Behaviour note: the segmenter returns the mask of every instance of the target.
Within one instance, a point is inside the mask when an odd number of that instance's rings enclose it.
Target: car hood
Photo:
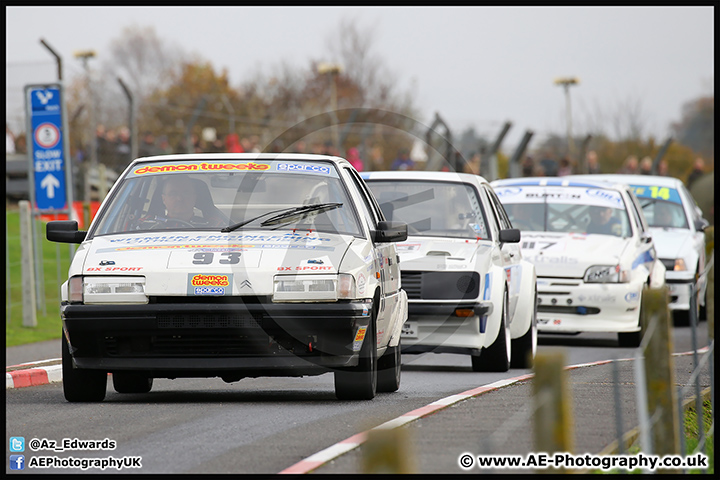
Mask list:
[[[341,262],[355,237],[350,236],[320,233],[272,233],[246,230],[242,232],[224,233],[205,233],[190,235],[159,233],[127,234],[96,237],[81,247],[87,250],[82,267],[82,274],[89,275],[143,276],[146,280],[145,290],[147,295],[187,295],[191,285],[220,283],[224,286],[233,286],[229,291],[236,295],[270,295],[273,290],[273,276],[278,273],[290,274],[305,273],[337,273]]]
[[[614,265],[618,263],[630,240],[608,235],[565,233],[560,234],[541,232],[521,232],[521,244],[523,258],[535,264],[538,277],[553,277],[582,278],[587,268],[593,265]]]
[[[400,266],[402,270],[433,270],[453,268],[463,269],[474,268],[476,261],[481,260],[477,256],[488,256],[491,250],[492,243],[488,241],[483,241],[416,236],[409,236],[406,241],[396,244],[396,249],[400,258]]]
[[[686,243],[691,242],[693,232],[687,229],[657,228],[652,227],[650,231],[657,254],[658,258],[669,259],[673,259],[683,257],[683,252],[687,247]]]

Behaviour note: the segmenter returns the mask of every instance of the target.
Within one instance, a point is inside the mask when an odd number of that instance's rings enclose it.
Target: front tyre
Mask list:
[[[73,367],[73,362],[68,343],[63,331],[62,338],[62,380],[65,399],[70,402],[100,402],[104,400],[106,394],[107,382],[107,375],[105,371],[77,369]]]
[[[534,363],[534,359],[537,349],[537,291],[535,294],[534,303],[530,327],[526,333],[521,337],[511,341],[511,361],[510,366],[513,368],[532,368]]]
[[[358,365],[347,369],[334,371],[335,393],[337,398],[341,400],[369,400],[374,398],[377,390],[378,375],[377,354],[377,344],[375,328],[375,314],[370,321],[360,352]]]
[[[510,369],[511,355],[511,339],[510,330],[507,317],[508,311],[508,302],[507,291],[503,296],[503,307],[501,317],[501,323],[497,337],[491,346],[482,350],[480,355],[471,357],[473,371],[480,372],[506,372]]]
[[[395,347],[388,346],[386,351],[382,357],[378,360],[378,375],[377,392],[394,392],[399,389],[401,377],[401,346],[399,342]]]

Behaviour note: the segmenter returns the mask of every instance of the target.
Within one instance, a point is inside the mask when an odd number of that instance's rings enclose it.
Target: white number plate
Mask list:
[[[412,322],[406,321],[403,325],[401,335],[401,337],[408,338],[417,338],[418,334],[418,327],[417,322]]]

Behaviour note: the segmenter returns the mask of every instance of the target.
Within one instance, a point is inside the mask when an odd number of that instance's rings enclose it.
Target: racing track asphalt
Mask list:
[[[498,454],[525,456],[529,452],[539,451],[533,445],[533,424],[532,373],[499,381],[438,400],[376,427],[371,430],[406,427],[410,468],[418,473],[524,473],[520,470],[481,470],[477,468],[463,469],[458,464],[461,454],[483,455]],[[568,391],[572,400],[571,412],[574,429],[572,454],[617,454],[616,395],[620,397],[619,410],[626,439],[638,437],[637,423],[634,358],[609,360],[566,367]],[[27,387],[62,381],[59,353],[61,343],[57,340],[24,346],[6,348],[6,364],[7,388]],[[297,462],[279,473],[315,473],[348,474],[363,471],[363,444],[371,431],[364,431]],[[692,352],[674,354],[675,380],[678,386],[687,386],[694,364]],[[706,367],[700,377],[701,389],[706,389],[710,382]],[[615,373],[619,379],[616,391]],[[707,351],[705,346],[699,353]],[[41,361],[31,359],[47,358]]]

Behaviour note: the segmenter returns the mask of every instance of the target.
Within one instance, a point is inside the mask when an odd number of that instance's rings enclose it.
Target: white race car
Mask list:
[[[408,225],[408,240],[398,244],[403,289],[407,292],[409,300],[409,315],[403,330],[402,353],[419,353],[428,352],[470,354],[473,371],[507,371],[510,367],[527,368],[532,366],[537,346],[536,299],[536,278],[534,266],[523,259],[519,246],[520,232],[513,229],[501,204],[487,181],[476,175],[449,172],[368,172],[362,174],[388,219]]]
[[[702,217],[702,212],[681,180],[671,177],[643,175],[597,174],[595,175],[576,175],[567,178],[601,180],[628,184],[632,188],[642,207],[650,229],[659,258],[666,268],[666,282],[670,291],[671,301],[669,305],[676,325],[688,325],[692,284],[697,282],[696,313],[701,318],[705,317],[706,294],[706,283],[705,268],[706,262],[704,230],[710,223]]]
[[[627,185],[588,181],[572,181],[559,177],[536,177],[493,181],[493,185],[514,226],[522,230],[523,257],[535,264],[538,277],[538,332],[572,333],[585,332],[617,332],[620,346],[639,346],[641,339],[640,313],[642,296],[645,286],[656,288],[664,284],[665,267],[658,259],[649,229],[637,199]]]
[[[112,188],[87,231],[78,231],[77,221],[49,222],[46,235],[51,241],[80,243],[62,290],[63,349],[62,354],[64,395],[68,401],[102,401],[106,393],[107,373],[111,372],[115,390],[120,393],[147,393],[154,378],[219,377],[229,383],[245,377],[316,375],[334,371],[336,397],[343,399],[372,399],[377,391],[397,391],[400,381],[400,334],[407,315],[407,296],[401,289],[395,242],[407,239],[407,225],[388,223],[358,173],[346,160],[327,156],[291,154],[190,154],[139,158],[130,164]]]

